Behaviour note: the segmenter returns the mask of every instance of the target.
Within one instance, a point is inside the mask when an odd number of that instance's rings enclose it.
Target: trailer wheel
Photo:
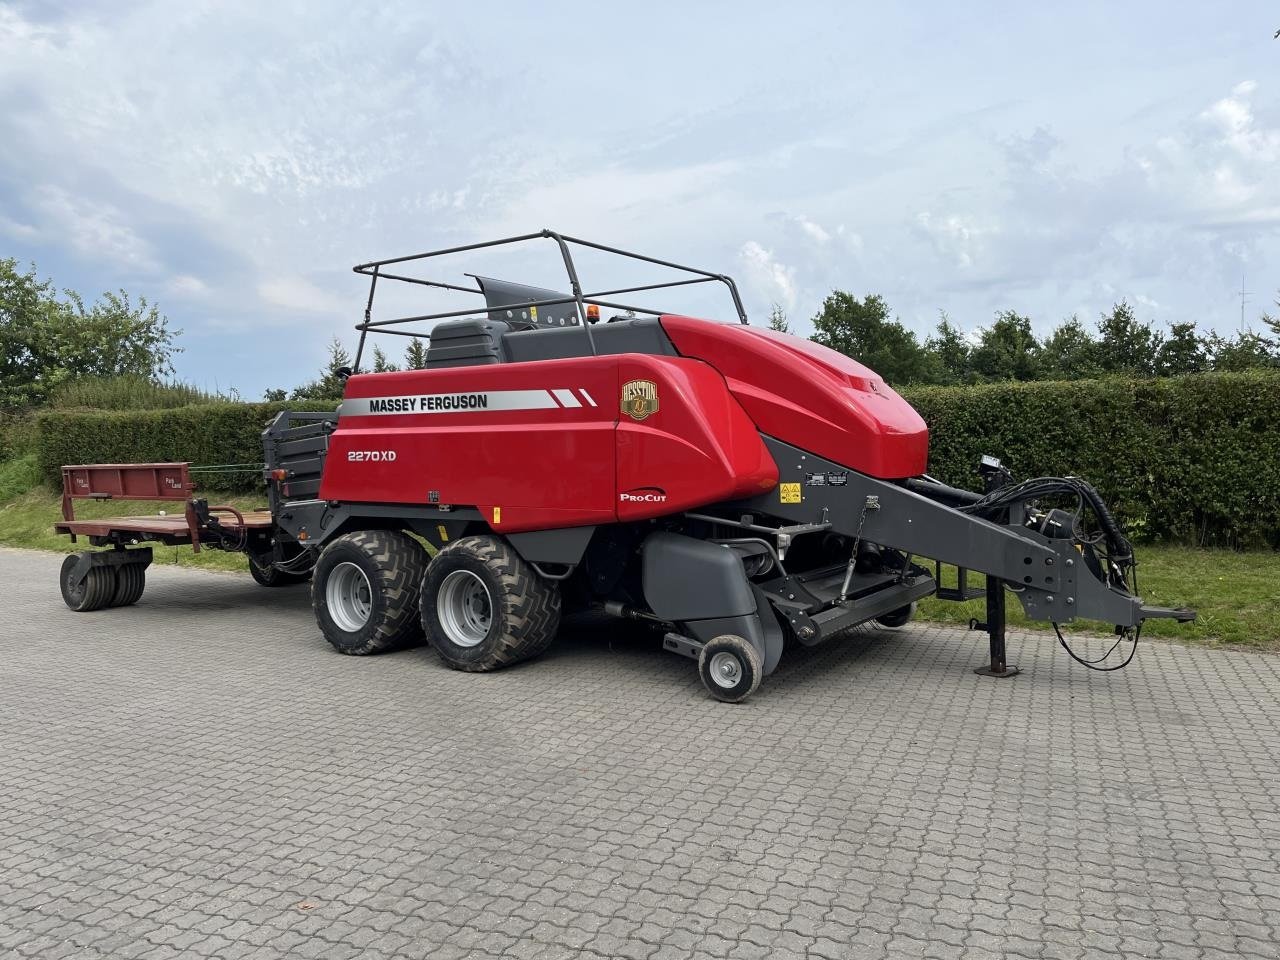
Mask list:
[[[535,657],[545,651],[557,633],[560,617],[560,593],[557,585],[542,578],[503,541],[491,535],[461,538],[440,551],[429,565],[422,586],[421,605],[423,628],[440,658],[453,669],[475,672],[490,671]]]
[[[698,661],[699,673],[705,687],[716,698],[724,702],[736,703],[746,699],[758,688],[763,674],[763,665],[759,651],[751,643],[739,636],[728,634],[714,638],[703,646]]]
[[[914,601],[908,605],[875,618],[875,622],[884,627],[893,629],[902,627],[912,619],[918,606]]]
[[[275,567],[269,554],[264,555],[261,559],[253,554],[249,554],[248,559],[251,576],[259,585],[270,588],[280,587],[300,584],[310,580],[313,571],[309,570],[304,573],[293,573],[280,570]]]
[[[109,606],[128,606],[137,602],[141,597],[145,589],[146,567],[140,563],[122,564],[116,571],[116,587]]]
[[[60,585],[64,601],[71,610],[78,612],[88,612],[100,609],[110,604],[117,590],[117,581],[115,569],[110,566],[92,566],[84,580],[77,585],[73,585],[74,573],[79,562],[79,555],[74,554],[66,557],[60,571]]]
[[[318,625],[328,641],[342,654],[367,655],[407,646],[422,638],[418,618],[418,589],[426,564],[426,553],[416,540],[398,531],[368,530],[338,536],[324,548],[315,566],[311,593],[313,609]]]

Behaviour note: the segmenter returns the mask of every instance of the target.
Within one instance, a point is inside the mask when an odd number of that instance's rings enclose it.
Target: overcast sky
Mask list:
[[[1241,274],[1251,295],[1250,321],[1280,294],[1280,6],[1273,3],[926,4],[606,3],[0,3],[0,256],[14,256],[89,296],[116,286],[152,297],[184,332],[178,375],[203,386],[237,387],[249,397],[311,377],[333,333],[352,342],[366,287],[349,269],[356,262],[548,227],[730,273],[738,278],[755,321],[778,302],[802,330],[831,288],[878,293],[923,337],[943,310],[971,329],[1006,307],[1029,314],[1042,332],[1074,312],[1090,320],[1123,296],[1157,324],[1189,319],[1227,333],[1239,326]],[[438,277],[458,282],[471,269],[547,286],[558,280],[543,262],[515,257],[443,264]],[[592,262],[584,282],[614,280],[616,271]],[[691,304],[728,320],[726,301]],[[659,305],[688,309],[680,295]]]

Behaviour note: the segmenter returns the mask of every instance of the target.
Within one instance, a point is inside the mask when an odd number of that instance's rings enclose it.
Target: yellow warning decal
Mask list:
[[[498,525],[501,521],[501,507],[495,506],[493,509],[493,523]]]
[[[530,309],[531,318],[536,321],[538,316],[537,311],[537,306],[531,306]]]
[[[439,537],[442,542],[448,542],[449,538],[448,532],[445,526],[442,524],[437,526]]]
[[[797,482],[784,482],[779,485],[780,497],[780,502],[784,504],[797,504],[802,502],[802,485]]]

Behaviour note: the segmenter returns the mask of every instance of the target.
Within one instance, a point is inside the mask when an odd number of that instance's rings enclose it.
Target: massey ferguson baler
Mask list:
[[[193,497],[185,465],[67,467],[62,531],[114,549],[69,557],[61,576],[64,599],[77,611],[135,602],[141,594],[149,540],[247,551],[255,578],[268,587],[310,579],[313,608],[322,634],[342,653],[363,655],[409,646],[425,637],[446,665],[483,672],[535,657],[553,641],[563,613],[592,608],[660,625],[666,648],[697,660],[702,682],[717,699],[741,702],[776,668],[786,642],[817,645],[859,623],[902,626],[923,596],[969,600],[968,572],[985,574],[992,676],[1013,675],[1003,648],[1005,588],[1015,593],[1030,618],[1056,625],[1080,618],[1106,622],[1133,644],[1147,617],[1191,618],[1191,611],[1148,607],[1136,595],[1134,550],[1094,489],[1078,477],[1044,477],[1018,483],[995,459],[984,460],[982,494],[947,486],[927,476],[928,432],[920,416],[871,369],[808,340],[750,327],[731,278],[547,232],[357,266],[371,280],[356,366],[371,332],[429,337],[425,370],[351,374],[337,412],[282,413],[263,433],[269,512],[243,515]],[[567,272],[568,293],[477,277],[474,289],[403,273],[431,257],[539,239],[555,242]],[[719,323],[618,303],[617,296],[699,283],[724,283],[741,322]],[[570,249],[585,247],[681,272],[678,280],[584,293]],[[483,307],[373,320],[378,283],[397,282],[483,296]],[[129,496],[127,470],[144,497],[185,500],[183,517],[76,521],[70,501],[83,496]],[[938,588],[940,563],[961,569],[956,587]]]

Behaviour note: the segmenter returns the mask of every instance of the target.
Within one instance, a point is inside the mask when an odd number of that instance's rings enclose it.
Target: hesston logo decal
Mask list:
[[[623,384],[621,392],[621,412],[640,422],[659,410],[659,401],[656,384],[649,380],[633,380]]]

